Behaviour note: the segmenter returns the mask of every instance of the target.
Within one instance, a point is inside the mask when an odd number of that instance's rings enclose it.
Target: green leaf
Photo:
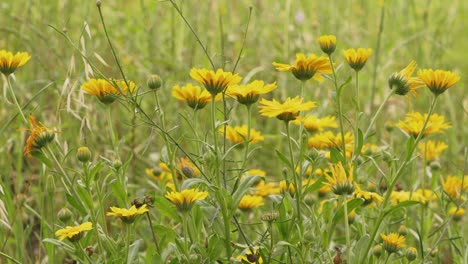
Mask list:
[[[140,249],[143,244],[144,244],[143,239],[138,239],[130,245],[129,250],[127,264],[130,263],[134,263],[134,260]]]
[[[364,199],[360,198],[356,198],[347,202],[347,208],[348,214],[358,207],[361,206],[364,201]],[[344,220],[344,206],[340,206],[340,207],[334,216],[332,222],[334,224],[336,224]]]
[[[340,96],[342,92],[342,89],[348,85],[351,81],[352,80],[352,76],[349,76],[344,83],[339,86],[337,96]]]
[[[370,235],[368,234],[366,234],[360,238],[354,247],[353,252],[354,250],[355,258],[356,256],[355,260],[359,260],[364,259],[364,257],[360,255],[364,254],[364,252],[370,240]]]
[[[169,227],[161,225],[154,225],[153,228],[158,240],[160,248],[163,249],[170,243],[174,242],[177,235],[177,234],[172,227]]]
[[[156,209],[163,215],[172,219],[176,219],[178,220],[180,219],[178,213],[177,215],[177,211],[176,207],[165,198],[163,197],[155,197],[154,204]]]
[[[189,178],[191,179],[186,179],[182,184],[181,188],[182,190],[191,188],[194,185],[199,184],[203,184],[207,186],[210,184],[206,181],[206,180],[198,178]]]
[[[42,240],[43,242],[52,244],[62,248],[68,251],[73,252],[74,252],[74,248],[70,246],[64,242],[57,239],[47,238]]]
[[[323,183],[325,180],[325,176],[323,175],[316,180],[316,182],[311,185],[307,186],[304,191],[304,195],[308,193],[314,192],[320,189],[324,185]]]
[[[412,153],[414,149],[415,141],[414,137],[412,136],[410,136],[407,141],[406,146],[406,160],[410,160],[411,157],[413,153]]]
[[[290,162],[280,151],[276,150],[275,151],[276,153],[281,160],[282,162],[286,164],[288,168],[293,169],[294,169]]]
[[[418,204],[420,204],[420,202],[416,201],[405,201],[393,206],[385,212],[385,216],[398,209],[405,207],[412,206]]]
[[[80,200],[84,202],[88,209],[93,210],[94,206],[93,200],[87,190],[81,186],[77,184],[75,190],[76,188],[77,193],[79,196]]]
[[[118,200],[119,206],[124,207],[128,206],[125,203],[127,194],[123,186],[120,181],[116,180],[113,180],[109,185],[111,191],[115,198]]]
[[[44,164],[49,168],[53,168],[53,163],[41,152],[43,151],[38,150],[34,150],[30,152],[31,155],[40,161]]]
[[[364,141],[362,130],[358,128],[357,135],[358,133],[356,140],[357,138],[357,145],[355,154],[356,156],[361,153]]]
[[[336,164],[340,162],[344,163],[344,159],[341,152],[338,148],[334,148],[334,147],[330,149],[330,154],[331,162],[334,164]]]
[[[233,200],[233,207],[236,209],[240,201],[245,194],[255,182],[264,177],[260,176],[251,176],[253,177],[248,177],[243,181],[242,181],[237,189],[232,196]]]
[[[73,196],[67,193],[66,194],[66,198],[69,204],[78,211],[83,216],[85,216],[87,213],[86,209],[84,208],[82,204],[77,201]]]
[[[219,236],[215,234],[214,234],[210,236],[208,240],[208,255],[211,260],[214,260],[219,259],[220,256],[223,251],[224,247],[224,245],[223,240],[219,238]]]

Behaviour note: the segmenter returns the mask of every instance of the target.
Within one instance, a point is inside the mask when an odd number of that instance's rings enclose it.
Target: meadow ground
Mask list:
[[[468,263],[467,190],[467,110],[466,85],[468,37],[464,17],[468,12],[465,1],[366,1],[248,0],[230,1],[101,1],[98,8],[95,1],[43,1],[7,0],[0,3],[0,65],[2,92],[0,99],[0,263],[216,263]]]

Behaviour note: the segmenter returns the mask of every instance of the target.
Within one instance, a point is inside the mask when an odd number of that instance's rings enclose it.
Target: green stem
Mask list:
[[[225,245],[227,257],[228,261],[230,259],[232,255],[231,240],[230,236],[231,236],[230,224],[230,220],[229,215],[227,211],[226,205],[223,203],[221,210],[222,212],[224,224],[225,241]]]
[[[374,124],[375,123],[377,118],[382,110],[384,106],[390,98],[394,93],[394,90],[392,90],[385,98],[384,100],[379,107],[372,118],[370,123],[363,136],[363,138],[365,141],[367,137]]]
[[[347,263],[351,263],[351,258],[350,239],[350,233],[348,215],[347,200],[347,196],[346,194],[342,196],[343,200],[344,214],[345,228],[346,246],[346,255]]]
[[[118,156],[119,151],[118,150],[117,136],[114,130],[112,119],[112,111],[110,105],[106,105],[107,111],[108,127],[111,139],[111,143],[114,150],[114,155],[117,156]]]
[[[9,75],[7,76],[6,77],[8,85],[8,88],[11,94],[16,106],[17,107],[20,114],[24,122],[24,123],[28,123],[27,119],[26,118],[18,101],[14,92],[10,79]]]
[[[298,177],[297,172],[296,174],[295,164],[292,145],[292,139],[290,133],[289,122],[285,122],[287,134],[288,144],[290,157],[291,165],[291,169],[293,174],[293,178],[295,189],[295,194],[297,210],[297,222],[299,226],[301,231],[302,231],[302,223],[301,204],[302,182]]]
[[[358,75],[359,77],[359,71],[355,71],[355,75],[356,75],[355,79],[356,83],[355,82],[356,90],[356,99],[357,109],[357,113],[361,112],[360,111],[360,101],[359,84],[359,80]]]
[[[385,263],[384,261],[385,264],[388,263],[389,259],[390,259],[391,253],[389,253],[386,258]]]
[[[215,99],[216,95],[212,93],[211,108],[211,119],[212,133],[214,144],[215,165],[214,167],[215,169],[215,182],[220,189],[221,185],[221,182],[219,169],[219,165],[218,148],[219,148],[218,143],[218,138],[216,124],[216,110]]]
[[[378,70],[378,66],[380,57],[380,49],[383,30],[384,22],[385,8],[385,1],[382,1],[380,18],[379,29],[376,46],[375,53],[374,69],[372,81],[372,88],[370,101],[371,103],[371,114],[373,111],[373,103],[375,98],[376,84]]]
[[[11,261],[16,264],[20,264],[22,263],[12,257],[8,255],[7,254],[0,251],[0,256],[2,256],[7,259]]]
[[[394,188],[397,181],[400,177],[411,159],[413,152],[425,133],[426,128],[430,118],[435,108],[436,102],[438,97],[434,96],[431,104],[429,110],[428,114],[422,128],[415,141],[413,146],[409,149],[405,159],[401,165],[396,172],[394,177],[387,189],[384,199],[381,206],[381,210],[378,218],[376,226],[375,226],[364,254],[363,256],[366,257],[369,252],[375,237],[382,222],[387,213],[385,209],[389,201]]]
[[[123,263],[128,263],[129,252],[130,248],[131,232],[131,225],[133,224],[126,224],[126,245],[125,258],[125,262]]]
[[[56,157],[52,150],[51,150],[49,145],[46,145],[46,149],[56,164],[63,176],[64,177],[60,177],[61,180],[65,188],[69,194],[74,194],[76,195],[75,188],[74,190],[73,185],[68,175],[63,168],[61,164]],[[65,184],[65,179],[68,182],[66,183]],[[72,191],[73,189],[73,192],[70,191],[70,187]],[[74,197],[79,197],[77,194],[77,196]]]
[[[157,251],[160,256],[161,254],[161,253],[157,239],[156,235],[155,234],[151,218],[149,214],[149,212],[146,212],[147,217],[150,227],[153,239],[153,241],[155,245]]]
[[[250,133],[251,127],[251,105],[246,105],[247,111],[247,135],[245,143],[245,148],[244,155],[241,167],[239,171],[239,174],[234,185],[232,193],[234,193],[236,191],[241,178],[241,176],[244,172],[246,165],[248,157],[248,154],[250,142],[250,137],[251,131]]]
[[[183,232],[184,248],[184,249],[186,256],[187,259],[190,259],[189,240],[189,236],[188,223],[189,217],[188,213],[184,212],[182,215]]]

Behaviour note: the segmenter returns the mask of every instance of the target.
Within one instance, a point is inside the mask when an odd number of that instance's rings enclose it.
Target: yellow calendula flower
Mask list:
[[[399,249],[403,248],[405,241],[405,237],[397,233],[393,232],[388,235],[382,234],[381,233],[381,237],[383,240],[383,247],[389,254],[397,252]]]
[[[354,195],[356,198],[360,198],[364,199],[364,204],[363,202],[362,206],[366,206],[372,204],[370,203],[375,202],[378,206],[382,201],[383,203],[383,197],[380,195],[374,192],[363,191],[360,187],[360,186],[356,184],[356,189],[354,193]]]
[[[336,134],[332,134],[334,133],[330,131],[327,131],[316,134],[309,138],[308,143],[308,147],[311,148],[315,148],[319,149],[335,147],[342,147],[343,145],[342,136],[341,138],[341,133]],[[354,135],[348,132],[345,135],[345,145],[347,146],[347,150],[349,149],[351,150],[354,143]]]
[[[260,114],[264,116],[271,117],[275,117],[286,122],[288,122],[296,119],[300,111],[306,111],[316,107],[316,103],[311,101],[307,102],[303,102],[301,98],[297,96],[298,97],[292,98],[287,98],[283,104],[279,102],[274,99],[271,101],[264,99],[260,100]]]
[[[354,48],[350,48],[350,49],[345,50],[344,49],[343,54],[346,60],[350,67],[356,71],[360,71],[365,65],[368,59],[372,52],[372,49],[368,48],[369,49],[360,48],[356,50]]]
[[[248,195],[244,195],[239,203],[238,208],[244,211],[248,211],[252,209],[253,208],[258,207],[264,205],[263,197],[261,196]]]
[[[266,172],[264,170],[258,169],[252,169],[248,170],[246,174],[248,175],[246,176],[259,176],[266,177]]]
[[[265,197],[269,195],[278,194],[282,191],[281,190],[277,183],[266,183],[265,181],[261,181],[255,186],[254,190],[254,194],[257,196],[260,196]]]
[[[15,55],[11,52],[4,50],[0,50],[0,72],[7,76],[15,72],[17,68],[18,68],[24,65],[28,62],[31,57],[30,56],[27,52],[17,52]]]
[[[173,86],[172,96],[179,100],[186,102],[188,106],[195,110],[203,109],[210,101],[211,103],[212,98],[211,94],[206,90],[202,90],[202,88],[198,86],[195,86],[190,83],[181,87],[178,85]],[[221,98],[220,94],[215,97],[215,101],[219,101]]]
[[[448,148],[448,145],[443,142],[437,142],[430,140],[426,141],[428,142],[424,142],[420,143],[419,148],[421,153],[421,157],[426,161],[429,162],[433,161],[438,160],[442,152]]]
[[[402,70],[391,75],[388,81],[390,89],[394,90],[396,94],[405,95],[410,91],[414,96],[418,96],[416,90],[424,86],[424,84],[421,79],[412,76],[417,66],[416,62],[414,60],[409,63],[409,65]]]
[[[330,173],[327,173],[325,176],[328,182],[324,184],[331,186],[333,192],[337,195],[352,195],[355,190],[355,186],[353,180],[353,166],[350,164],[348,170],[346,170],[341,162],[330,166]]]
[[[463,191],[468,191],[468,176],[465,176],[463,179],[455,176],[448,176],[446,179],[442,178],[441,179],[444,192],[452,198],[455,199],[459,199],[462,192]]]
[[[231,86],[227,89],[226,94],[235,98],[240,104],[249,105],[256,103],[259,99],[261,94],[265,94],[270,92],[276,88],[276,82],[271,84],[266,84],[262,81],[257,80],[245,85],[235,85]]]
[[[441,94],[454,85],[459,82],[460,78],[457,74],[450,71],[428,69],[418,70],[418,76],[431,91],[434,95],[439,95]]]
[[[175,205],[176,205],[177,209],[183,212],[189,211],[192,207],[196,201],[203,200],[208,196],[208,192],[204,191],[200,191],[197,189],[186,189],[179,192],[175,192],[175,191],[167,193],[165,197]]]
[[[456,221],[460,221],[465,213],[465,209],[462,208],[452,207],[448,210],[448,214],[453,217],[453,220]]]
[[[312,115],[308,115],[304,117],[299,117],[295,120],[293,122],[294,124],[299,125],[302,123],[304,127],[308,132],[313,133],[320,132],[324,130],[326,128],[337,128],[336,117],[334,116],[328,116],[321,118]]]
[[[190,72],[190,76],[195,80],[204,85],[205,87],[211,95],[216,95],[223,92],[230,86],[238,84],[242,78],[237,74],[233,74],[230,72],[226,72],[221,69],[219,69],[215,72],[211,70],[203,69],[199,69],[193,68]]]
[[[42,123],[38,123],[33,116],[29,117],[32,128],[28,130],[31,132],[31,133],[27,139],[24,147],[23,152],[25,156],[31,157],[31,151],[40,149],[49,143],[54,139],[55,135],[55,131],[46,127]]]
[[[419,196],[424,197],[425,202],[423,203],[432,202],[433,202],[437,200],[437,195],[432,191],[434,190],[428,189],[424,189],[418,188],[415,193],[417,195],[421,195]]]
[[[422,193],[403,191],[393,191],[391,194],[390,199],[394,205],[407,201],[415,201],[423,203],[427,203],[428,200],[426,198]]]
[[[331,74],[332,70],[331,65],[327,57],[320,57],[314,54],[312,54],[308,57],[301,53],[296,54],[296,60],[294,65],[273,62],[273,66],[278,70],[282,72],[287,72],[291,71],[297,79],[302,81],[306,81],[312,78],[318,81],[323,81],[324,77],[320,74]]]
[[[295,189],[294,184],[290,182],[288,186],[287,182],[285,180],[281,180],[279,184],[280,191],[281,193],[285,193],[288,192],[292,194],[295,193]]]
[[[120,218],[124,223],[129,224],[133,223],[135,221],[136,217],[149,211],[146,204],[143,204],[142,206],[138,208],[134,205],[128,209],[123,208],[111,207],[110,208],[111,212],[107,212],[106,215],[109,216],[114,216]]]
[[[414,137],[417,137],[421,131],[424,123],[428,115],[426,114],[422,114],[418,112],[411,112],[406,115],[404,120],[398,122],[397,126],[408,134]],[[446,129],[451,127],[449,123],[445,123],[445,117],[441,115],[436,114],[432,114],[430,117],[423,136],[426,136],[432,134],[438,133],[442,133]]]
[[[172,181],[172,174],[159,168],[147,168],[145,171],[148,176],[157,181]]]
[[[248,137],[248,129],[247,125],[244,125],[240,126],[226,126],[226,138],[230,141],[235,144],[243,143],[247,141],[248,140],[247,135]],[[264,141],[264,137],[260,134],[262,133],[252,128],[250,130],[250,139],[249,143],[254,144],[259,142]],[[225,133],[221,129],[220,133]]]
[[[317,40],[322,51],[328,55],[330,55],[334,52],[336,48],[336,44],[337,40],[336,41],[336,36],[332,35],[322,35],[324,36],[320,36]]]
[[[82,83],[81,90],[82,90],[89,94],[94,95],[104,104],[109,104],[115,101],[115,100],[121,93],[126,94],[129,92],[132,93],[138,88],[135,83],[131,81],[128,82],[128,86],[125,81],[121,80],[110,80],[110,82],[104,79],[91,79],[83,84]],[[118,87],[119,89],[115,88]]]
[[[247,250],[244,255],[237,256],[237,259],[241,261],[241,263],[250,263],[254,264],[256,263],[263,264],[263,260],[260,254],[255,249],[253,253],[249,250]]]
[[[65,228],[55,231],[55,235],[59,237],[59,240],[63,240],[67,237],[71,242],[75,242],[79,241],[82,237],[85,231],[88,231],[92,229],[92,223],[90,222],[85,222],[78,226],[66,226]]]

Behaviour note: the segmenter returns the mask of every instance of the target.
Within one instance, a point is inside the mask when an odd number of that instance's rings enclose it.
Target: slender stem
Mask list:
[[[336,74],[335,69],[331,55],[328,55],[332,70],[334,83],[336,94],[336,102],[338,110],[338,116],[340,129],[342,144],[342,153],[345,167],[347,166],[346,149],[345,136],[344,132],[343,117],[341,101],[341,92],[338,86]]]
[[[76,250],[77,250],[81,253],[79,254],[84,256],[84,257],[88,262],[89,263],[93,263],[88,255],[81,244],[81,242],[79,241],[77,241],[78,247]]]
[[[359,84],[359,71],[355,71],[355,78],[356,94],[356,99],[357,109],[357,113],[361,112],[360,111],[360,101]]]
[[[126,224],[126,248],[125,259],[124,263],[128,263],[129,252],[131,236],[131,225],[133,224]]]
[[[375,54],[374,69],[372,81],[372,88],[370,101],[371,103],[371,114],[373,111],[373,103],[375,98],[376,84],[378,70],[378,66],[380,57],[380,49],[383,30],[384,22],[385,8],[385,1],[382,1],[380,19],[379,25],[379,29],[375,51]]]
[[[161,252],[159,246],[154,230],[151,218],[149,214],[149,212],[146,212],[147,217],[150,227],[153,239],[153,241],[155,245],[157,251],[160,256],[161,254]]]
[[[181,215],[183,215],[182,219],[183,229],[184,249],[187,258],[188,260],[190,255],[189,244],[189,236],[188,223],[189,217],[188,213],[185,212]]]
[[[350,236],[349,221],[348,217],[347,200],[347,196],[346,194],[342,196],[343,201],[344,213],[345,228],[346,246],[346,255],[347,263],[351,263],[351,257],[350,240]]]
[[[388,263],[389,259],[390,259],[391,253],[389,253],[386,258],[385,263],[384,261],[385,264]]]
[[[225,245],[227,257],[227,259],[230,259],[232,255],[231,240],[230,220],[225,203],[224,203],[220,206],[222,206],[221,210],[222,212],[224,224]]]
[[[221,182],[219,170],[218,143],[218,138],[216,126],[216,110],[215,99],[216,95],[212,94],[211,107],[211,119],[212,133],[214,144],[215,165],[215,179],[217,186],[217,187],[221,187]]]
[[[375,123],[377,118],[382,110],[384,106],[393,94],[394,94],[394,90],[392,90],[385,98],[384,100],[379,107],[372,118],[370,123],[363,136],[363,138],[365,141],[367,137],[374,124]]]
[[[302,182],[298,177],[298,176],[296,172],[292,144],[292,139],[290,133],[289,122],[285,122],[287,134],[288,143],[289,151],[290,156],[291,168],[293,175],[293,179],[295,188],[295,192],[297,211],[297,220],[298,224],[301,228],[300,229],[302,230],[302,226],[301,203]]]
[[[271,221],[267,222],[269,223],[269,227],[268,229],[270,233],[270,242],[269,249],[268,262],[266,263],[271,263],[271,258],[273,251],[272,253],[273,249],[273,232],[272,223]]]
[[[18,261],[12,257],[8,255],[7,254],[0,251],[0,256],[2,256],[7,259],[11,261],[16,264],[20,264],[22,263]]]
[[[118,156],[119,151],[118,150],[117,136],[114,130],[112,119],[112,110],[109,104],[106,106],[107,110],[108,128],[111,138],[111,143],[113,147],[115,156]]]
[[[8,88],[11,94],[16,106],[17,107],[20,114],[24,122],[24,123],[28,123],[28,122],[17,99],[13,89],[12,86],[9,75],[7,76],[6,77],[8,85]]]
[[[72,194],[72,193],[69,188],[70,187],[73,191],[74,194],[76,194],[75,189],[71,187],[73,187],[73,185],[69,178],[68,174],[66,173],[61,164],[56,157],[52,150],[51,150],[49,145],[46,145],[46,148],[48,152],[56,164],[60,171],[63,175],[63,177],[60,177],[64,186],[67,191],[67,193]],[[64,182],[64,178],[67,182],[67,183]],[[80,197],[78,196],[77,196],[75,197]]]

